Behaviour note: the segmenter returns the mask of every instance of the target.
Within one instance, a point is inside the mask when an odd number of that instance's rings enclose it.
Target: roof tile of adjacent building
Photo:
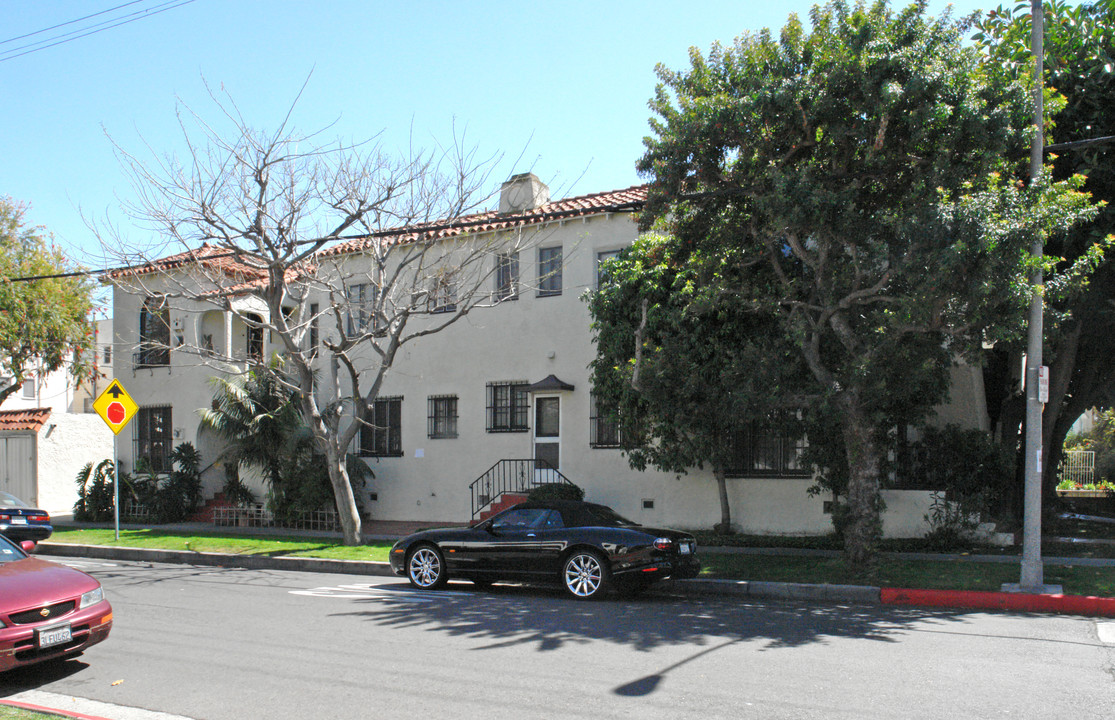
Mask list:
[[[0,431],[29,431],[38,432],[50,417],[51,408],[37,408],[32,409],[0,411]]]

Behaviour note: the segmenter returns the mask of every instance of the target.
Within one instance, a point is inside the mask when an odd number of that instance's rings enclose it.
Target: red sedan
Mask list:
[[[35,545],[28,540],[18,545],[0,535],[0,672],[42,661],[75,656],[107,637],[112,625],[113,612],[100,584],[94,577],[75,569],[33,557],[27,554]]]

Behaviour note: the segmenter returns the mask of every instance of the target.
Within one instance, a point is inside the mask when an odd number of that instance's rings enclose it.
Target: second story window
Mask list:
[[[444,313],[453,312],[457,310],[456,279],[453,273],[441,273],[434,278],[428,305],[431,312],[436,313]]]
[[[168,366],[170,362],[170,311],[166,296],[148,296],[141,307],[139,329],[140,341],[136,364],[137,367],[149,367]]]
[[[516,251],[512,253],[501,253],[497,255],[497,260],[495,282],[495,301],[513,300],[518,298],[519,273],[519,255]]]
[[[596,286],[598,288],[608,280],[608,276],[604,267],[608,261],[619,256],[621,250],[613,250],[609,251],[597,252],[597,269]]]
[[[364,333],[372,328],[374,321],[376,294],[376,287],[370,283],[350,284],[346,289],[348,308],[348,323],[347,332],[351,335]]]
[[[264,354],[264,341],[263,322],[261,317],[253,312],[245,316],[246,328],[246,356],[250,361],[257,362],[262,362]]]
[[[319,304],[313,303],[309,305],[310,316],[308,338],[310,357],[316,357],[317,352],[320,340],[319,329]]]
[[[538,281],[538,296],[553,296],[562,294],[562,247],[539,248]]]
[[[27,376],[23,382],[22,387],[22,399],[35,400],[37,396],[36,379],[33,374]]]
[[[433,439],[446,438],[454,438],[458,437],[457,426],[458,415],[457,410],[458,400],[456,396],[433,396],[428,399],[428,437]]]

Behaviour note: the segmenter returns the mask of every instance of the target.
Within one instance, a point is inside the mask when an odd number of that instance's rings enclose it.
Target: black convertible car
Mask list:
[[[695,577],[700,571],[694,536],[683,532],[643,527],[620,516],[606,506],[579,501],[524,502],[474,526],[425,530],[400,539],[390,551],[390,565],[396,574],[407,577],[412,585],[425,590],[442,587],[449,579],[466,579],[483,586],[496,581],[557,582],[576,599],[592,599],[604,595],[610,588],[634,593],[661,579]]]

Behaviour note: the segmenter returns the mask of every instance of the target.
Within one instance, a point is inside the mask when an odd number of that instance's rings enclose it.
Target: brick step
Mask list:
[[[200,509],[190,516],[189,521],[195,522],[212,523],[214,508],[231,507],[233,504],[227,501],[223,492],[219,492],[212,498],[208,499]]]
[[[519,504],[527,500],[527,495],[518,493],[504,493],[487,509],[481,512],[478,518],[478,522],[483,521],[509,508]]]

